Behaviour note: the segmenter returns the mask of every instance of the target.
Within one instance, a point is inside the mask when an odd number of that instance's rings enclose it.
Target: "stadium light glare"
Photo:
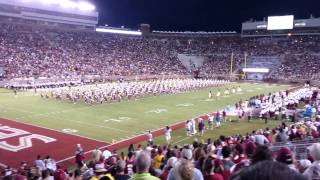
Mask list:
[[[95,10],[95,6],[87,2],[79,2],[77,5],[78,8],[83,11],[90,11]]]
[[[142,35],[142,33],[138,31],[122,30],[112,29],[96,28],[96,32],[112,33],[116,34],[120,34],[133,35]]]
[[[20,2],[25,3],[30,3],[34,1],[32,0],[20,0]]]
[[[56,0],[40,0],[41,2],[42,3],[46,5],[58,4],[60,2]]]
[[[60,6],[64,8],[76,8],[77,7],[77,3],[67,0],[60,0],[58,1]]]

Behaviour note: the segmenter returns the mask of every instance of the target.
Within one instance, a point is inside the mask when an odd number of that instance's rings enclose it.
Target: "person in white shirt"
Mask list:
[[[227,88],[224,92],[225,95],[229,95],[229,89]]]
[[[106,159],[107,159],[112,156],[112,153],[107,149],[103,151],[102,154],[103,158]]]
[[[219,89],[216,95],[218,98],[221,94],[220,91]]]
[[[208,121],[209,129],[212,130],[213,130],[213,126],[214,116],[213,115],[209,115]]]
[[[166,126],[165,132],[165,136],[167,144],[168,145],[170,145],[171,137],[171,131],[172,131],[170,127],[168,126]]]
[[[186,131],[187,136],[191,136],[192,135],[191,132],[192,125],[190,120],[188,120],[185,125]]]
[[[153,145],[153,136],[151,132],[152,131],[148,131],[147,136],[147,141],[148,145]]]
[[[37,170],[42,171],[46,169],[46,166],[44,161],[42,160],[40,155],[38,155],[37,158],[37,160],[35,160],[35,166],[39,169]]]
[[[48,155],[44,161],[46,165],[46,168],[50,170],[52,172],[56,171],[57,168],[56,163],[53,159],[49,158],[51,157],[49,156]]]
[[[100,151],[97,147],[92,153],[92,158],[94,162],[98,162],[100,159],[102,154],[101,149]]]
[[[196,123],[194,119],[191,120],[192,127],[192,131],[191,131],[193,135],[197,133],[196,127]]]

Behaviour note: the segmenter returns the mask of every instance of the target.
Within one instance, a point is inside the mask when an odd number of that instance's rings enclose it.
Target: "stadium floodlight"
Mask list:
[[[64,8],[76,8],[77,7],[77,3],[67,0],[60,0],[58,1],[60,6]]]
[[[79,10],[86,11],[90,11],[95,10],[95,6],[87,2],[79,2],[77,5],[77,8],[78,6]]]
[[[55,0],[41,0],[41,3],[48,5],[55,4],[59,3],[59,1]]]
[[[100,28],[96,28],[96,32],[112,33],[116,34],[120,34],[133,35],[142,35],[142,33],[138,31],[123,30],[111,29]]]
[[[269,71],[269,69],[265,68],[243,68],[243,72],[259,73],[268,73]]]

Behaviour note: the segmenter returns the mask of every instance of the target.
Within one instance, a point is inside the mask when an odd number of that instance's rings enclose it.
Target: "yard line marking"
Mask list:
[[[173,143],[173,145],[177,144],[188,139],[190,139],[190,137],[186,137],[182,139]]]

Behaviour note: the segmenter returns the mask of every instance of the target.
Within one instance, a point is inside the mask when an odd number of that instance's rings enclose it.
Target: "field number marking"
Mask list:
[[[61,130],[65,133],[72,133],[70,134],[75,133],[76,133],[79,131],[75,129],[70,129],[69,128]]]
[[[128,117],[121,117],[117,118],[111,118],[103,121],[106,122],[118,122],[119,123],[123,121],[129,120],[132,118]]]
[[[155,109],[151,110],[144,113],[153,113],[160,114],[161,113],[169,111],[166,109]]]
[[[185,103],[183,104],[177,104],[176,107],[187,107],[194,106],[194,104],[190,103]]]

